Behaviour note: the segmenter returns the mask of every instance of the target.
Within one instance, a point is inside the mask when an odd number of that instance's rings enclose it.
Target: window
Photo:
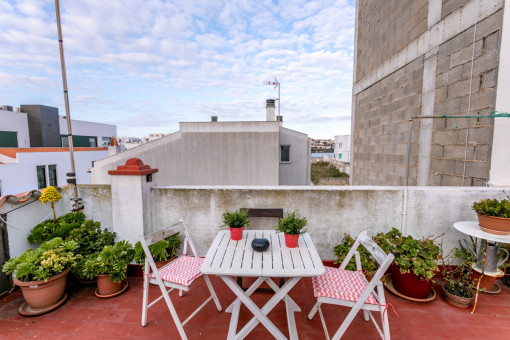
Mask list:
[[[110,142],[111,138],[109,137],[102,137],[102,145],[103,147],[107,147],[110,146]]]
[[[36,169],[37,175],[38,189],[42,189],[46,188],[46,178],[45,167],[44,165],[42,166],[37,166]]]
[[[18,147],[17,134],[17,132],[1,131],[0,132],[0,147]]]
[[[62,147],[69,147],[68,138],[66,135],[62,135],[60,136],[61,138],[61,143]]]
[[[338,148],[342,148],[342,144],[340,141],[338,144]]]
[[[342,158],[342,154],[339,154],[338,157],[340,160]]]
[[[89,142],[89,146],[92,147],[97,147],[97,141],[96,137],[90,137],[88,138]]]
[[[73,135],[73,147],[97,147],[97,138],[92,136],[81,136]],[[61,135],[60,134],[61,138],[62,147],[68,147],[68,139],[67,135]]]
[[[290,162],[290,145],[281,145],[280,148],[280,157],[281,157],[280,161],[283,162]]]
[[[57,186],[57,180],[56,165],[48,165],[48,173],[49,185],[52,186]]]

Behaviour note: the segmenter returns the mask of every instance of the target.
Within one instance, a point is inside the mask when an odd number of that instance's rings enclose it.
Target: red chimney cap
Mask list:
[[[137,175],[141,176],[158,172],[158,169],[153,169],[148,165],[144,165],[142,161],[138,158],[131,158],[126,161],[125,165],[121,165],[117,167],[117,170],[109,170],[107,174],[114,175]]]

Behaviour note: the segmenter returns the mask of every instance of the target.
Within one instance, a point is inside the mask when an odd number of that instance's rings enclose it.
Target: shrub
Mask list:
[[[58,218],[54,221],[50,219],[44,221],[35,226],[31,231],[27,239],[29,243],[33,244],[37,244],[46,241],[50,240],[56,237],[59,237],[63,239],[67,238],[71,230],[79,227],[85,220],[85,215],[80,212],[72,212]]]

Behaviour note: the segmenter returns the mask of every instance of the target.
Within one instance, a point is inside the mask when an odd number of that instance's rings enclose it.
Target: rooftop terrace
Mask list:
[[[142,278],[130,276],[128,289],[122,295],[108,299],[97,298],[94,294],[95,285],[78,285],[68,290],[69,298],[65,304],[53,312],[35,317],[25,317],[18,314],[18,307],[24,302],[20,289],[0,300],[0,320],[1,338],[18,339],[24,338],[61,339],[75,338],[84,339],[111,338],[136,339],[178,339],[179,335],[166,306],[162,301],[149,310],[147,327],[140,326],[142,299]],[[510,288],[499,282],[502,292],[496,295],[480,293],[477,309],[473,315],[470,309],[461,309],[450,305],[440,295],[439,282],[433,286],[438,295],[434,301],[427,303],[410,302],[397,297],[386,291],[386,298],[394,307],[399,316],[388,310],[390,329],[392,339],[507,339],[510,333]],[[226,338],[231,314],[223,312],[219,313],[211,302],[184,327],[189,339],[222,339]],[[315,302],[311,279],[302,279],[289,293],[303,311],[295,314],[299,338],[304,339],[323,339],[324,335],[319,316],[310,321],[305,318]],[[193,283],[192,290],[180,298],[175,290],[171,295],[179,315],[183,320],[204,300],[208,291],[202,276]],[[361,313],[356,316],[343,339],[379,339],[377,332],[371,323],[364,321]],[[323,311],[330,334],[337,329],[348,312],[347,308],[323,304]],[[280,302],[268,316],[284,334],[288,336],[284,302]],[[210,277],[223,307],[234,301],[234,295],[219,278]],[[268,332],[260,323],[246,339],[262,339],[271,338]],[[240,316],[239,328],[248,322],[252,315],[243,305]],[[271,297],[269,293],[255,293],[254,300],[260,307]],[[151,291],[154,298],[158,292],[156,286]]]

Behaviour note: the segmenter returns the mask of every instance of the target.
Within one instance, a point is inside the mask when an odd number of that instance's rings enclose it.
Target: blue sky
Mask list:
[[[350,134],[350,123],[355,1],[245,0],[203,1],[185,0],[171,1],[149,0],[60,0],[61,15],[71,114],[72,119],[93,121],[117,125],[119,136],[141,136],[151,133],[169,133],[178,131],[178,121],[208,121],[214,114],[221,121],[265,119],[265,99],[278,96],[271,86],[264,86],[262,81],[277,78],[281,84],[281,113],[284,117],[284,126],[307,134],[313,138],[331,138],[335,135]],[[40,104],[58,107],[61,115],[65,115],[54,4],[53,0],[0,1],[0,104],[15,106],[23,104]]]

